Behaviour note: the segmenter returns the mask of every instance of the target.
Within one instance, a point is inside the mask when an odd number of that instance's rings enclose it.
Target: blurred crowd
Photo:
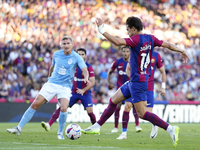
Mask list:
[[[0,97],[5,98],[9,101],[16,99],[34,99],[43,84],[47,81],[48,71],[51,64],[52,56],[55,51],[60,49],[59,45],[61,37],[65,34],[71,36],[74,41],[74,50],[82,47],[87,50],[88,62],[92,65],[95,72],[96,83],[93,89],[93,99],[100,103],[107,103],[109,97],[113,94],[116,89],[112,90],[108,90],[107,83],[107,72],[113,61],[122,57],[119,51],[120,47],[116,46],[105,40],[103,36],[98,32],[95,23],[95,17],[101,17],[105,23],[105,29],[111,34],[120,37],[128,37],[125,26],[126,18],[133,15],[141,18],[144,24],[144,33],[149,33],[153,34],[160,39],[176,44],[187,52],[191,59],[188,64],[183,64],[180,55],[169,51],[165,49],[158,48],[154,49],[159,52],[162,58],[166,70],[167,88],[165,97],[161,97],[159,91],[161,84],[161,79],[159,69],[155,73],[155,100],[166,100],[171,101],[180,100],[200,100],[200,29],[200,2],[196,0],[139,0],[128,1],[124,0],[119,1],[105,0],[79,0],[75,1],[59,0],[20,0],[16,1],[8,0],[3,0],[0,4]],[[111,76],[114,84],[117,80],[117,73],[116,72]]]

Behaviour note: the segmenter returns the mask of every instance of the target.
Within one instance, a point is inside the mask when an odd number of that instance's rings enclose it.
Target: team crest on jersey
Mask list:
[[[71,64],[72,63],[72,59],[69,59],[68,62],[68,64]]]
[[[154,63],[155,61],[156,60],[152,58],[151,63]]]

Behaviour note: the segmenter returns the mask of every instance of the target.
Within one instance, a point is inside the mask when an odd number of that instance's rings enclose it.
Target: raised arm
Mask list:
[[[99,31],[103,36],[114,44],[119,46],[120,45],[126,45],[126,42],[124,38],[118,38],[114,36],[113,36],[108,33],[104,31],[104,25],[102,19],[98,18],[97,17],[96,22],[97,26]]]
[[[189,60],[191,59],[189,57],[184,50],[182,50],[175,45],[171,43],[167,42],[164,42],[164,40],[161,46],[167,48],[172,51],[181,53],[181,56],[183,60],[183,63],[185,63]]]

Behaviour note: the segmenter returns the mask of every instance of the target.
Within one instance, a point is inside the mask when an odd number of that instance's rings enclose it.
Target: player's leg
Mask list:
[[[50,129],[50,128],[54,122],[58,119],[60,112],[60,106],[59,108],[55,110],[50,119],[49,122],[45,122],[43,120],[41,123],[42,127],[47,131],[51,130]]]
[[[146,111],[153,113],[151,112],[153,112],[154,100],[154,95],[153,91],[147,91],[147,104]],[[157,126],[153,124],[152,125],[152,129],[150,134],[150,138],[152,139],[156,137],[158,133],[158,126]]]
[[[127,139],[127,130],[129,119],[129,113],[133,105],[132,103],[126,100],[125,102],[125,106],[122,119],[122,134],[116,139]],[[131,98],[130,99],[131,101]]]
[[[136,132],[141,132],[142,130],[142,129],[139,125],[139,117],[135,109],[134,104],[132,108],[133,110],[132,109],[135,120],[135,126]]]
[[[173,141],[173,146],[176,147],[178,141],[178,137],[179,127],[175,126],[172,126],[167,123],[156,115],[150,112],[146,111],[146,105],[147,95],[146,90],[147,92],[147,86],[145,82],[143,84],[143,82],[138,84],[136,83],[130,83],[129,89],[131,89],[131,95],[134,100],[134,105],[136,109],[137,113],[140,118],[148,121],[155,125],[156,125],[162,128],[167,131],[170,135]]]
[[[92,124],[96,123],[96,117],[94,113],[93,112],[93,108],[92,95],[90,94],[84,94],[82,97],[79,93],[80,97],[80,99],[83,105],[86,110],[88,115],[90,118],[90,120]]]
[[[33,116],[36,111],[42,104],[46,103],[46,102],[51,100],[55,94],[53,91],[53,87],[50,84],[46,83],[42,88],[31,105],[26,111],[23,115],[17,127],[15,127],[12,129],[7,129],[8,132],[14,134],[18,135],[20,134],[22,129],[25,125],[27,123],[31,120]],[[51,92],[49,95],[48,92],[51,91]]]
[[[118,89],[110,99],[110,101],[108,107],[105,109],[97,123],[95,123],[95,124],[91,126],[86,129],[85,129],[80,132],[87,134],[99,134],[100,130],[100,128],[114,112],[118,103],[126,99],[126,94],[127,94],[129,98],[130,96],[130,91],[128,90],[123,90],[123,88],[119,88],[121,89]],[[128,85],[125,84],[121,87],[126,86]]]
[[[86,107],[86,109],[87,113],[90,118],[90,120],[92,124],[96,123],[96,117],[94,113],[93,112],[93,106],[91,107]]]
[[[64,87],[63,89],[62,85],[58,90],[59,90],[59,93],[57,95],[58,100],[60,104],[60,111],[59,120],[58,124],[59,122],[58,134],[57,138],[60,139],[64,139],[63,132],[66,124],[67,116],[67,109],[69,102],[69,100],[71,96],[71,90],[68,88]]]
[[[52,126],[52,125],[58,118],[60,114],[60,106],[59,108],[55,110],[55,111],[51,117],[49,121],[50,122],[46,122],[42,121],[41,124],[43,128],[47,131],[49,131],[51,126]],[[70,99],[69,106],[70,107],[71,107],[79,100],[73,93]]]
[[[114,113],[114,129],[110,132],[114,133],[118,132],[119,116],[122,103],[121,101],[120,103],[118,103]]]

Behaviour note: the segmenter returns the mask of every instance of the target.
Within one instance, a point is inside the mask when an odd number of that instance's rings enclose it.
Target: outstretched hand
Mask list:
[[[95,22],[96,22],[98,29],[98,31],[102,34],[104,34],[105,33],[104,28],[103,20],[100,18],[96,18]]]
[[[181,55],[182,59],[183,59],[183,63],[187,63],[188,60],[190,60],[189,56],[187,55],[185,51],[183,51]]]
[[[103,20],[100,18],[96,18],[95,23],[96,21],[97,27],[98,27],[102,25],[103,25]]]

